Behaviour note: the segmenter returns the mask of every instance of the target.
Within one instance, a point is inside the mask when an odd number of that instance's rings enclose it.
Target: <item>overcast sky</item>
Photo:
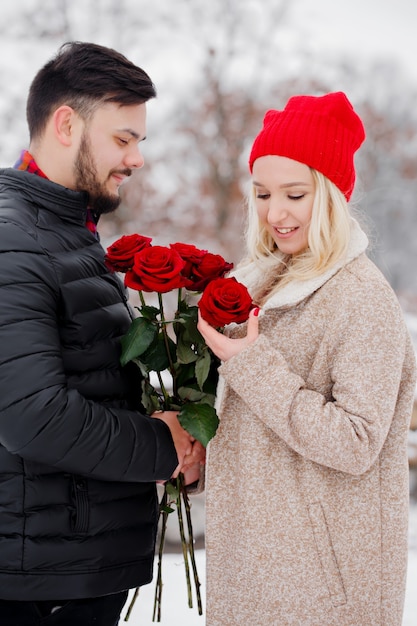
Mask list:
[[[346,2],[342,0],[298,0],[291,4],[291,13],[300,29],[305,33],[305,41],[309,42],[313,52],[319,52],[336,50],[346,52],[347,56],[358,59],[358,62],[366,58],[381,57],[390,60],[397,60],[403,65],[404,69],[417,84],[417,0],[350,0]]]

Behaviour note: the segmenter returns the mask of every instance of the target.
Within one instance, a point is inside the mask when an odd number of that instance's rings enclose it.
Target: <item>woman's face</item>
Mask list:
[[[258,158],[253,164],[252,182],[254,186],[257,212],[261,223],[268,231],[276,243],[279,250],[285,254],[295,255],[305,250],[308,246],[308,230],[311,219],[315,190],[315,185],[309,166],[285,157],[269,155]]]

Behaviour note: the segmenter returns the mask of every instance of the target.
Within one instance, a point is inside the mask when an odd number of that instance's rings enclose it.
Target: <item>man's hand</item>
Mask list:
[[[204,465],[206,456],[206,449],[198,440],[194,440],[192,447],[191,453],[185,456],[183,465],[181,471],[184,473],[193,466],[197,465]]]
[[[186,456],[184,459],[184,463],[181,470],[184,476],[184,484],[187,485],[192,484],[200,478],[200,470],[201,466],[205,464],[206,454],[206,450],[202,444],[196,439],[193,444],[192,450],[191,454]]]
[[[185,458],[189,459],[188,464],[192,458],[193,460],[193,446],[195,439],[185,430],[181,426],[178,420],[178,411],[162,411],[152,414],[152,418],[160,419],[166,423],[170,429],[177,455],[179,463],[172,477],[176,478],[182,469]]]

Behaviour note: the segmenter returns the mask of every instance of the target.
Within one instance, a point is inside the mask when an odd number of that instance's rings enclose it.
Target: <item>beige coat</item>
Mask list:
[[[400,626],[405,592],[407,557],[408,479],[407,436],[416,381],[414,352],[397,298],[380,272],[364,253],[368,241],[357,226],[347,261],[317,281],[287,287],[267,302],[260,320],[260,335],[256,342],[222,366],[217,405],[222,424],[209,446],[206,490],[207,626]],[[234,274],[251,289],[261,276],[251,265]],[[237,326],[229,331],[234,336],[246,330]]]

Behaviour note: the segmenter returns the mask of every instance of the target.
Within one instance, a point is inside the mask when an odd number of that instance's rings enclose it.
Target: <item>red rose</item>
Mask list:
[[[138,291],[165,293],[174,289],[184,287],[185,285],[185,280],[181,273],[186,263],[175,250],[162,246],[152,246],[144,249],[135,255],[132,269],[127,272],[125,276],[125,284],[126,286]]]
[[[147,237],[136,234],[124,235],[107,248],[107,252],[105,256],[105,261],[106,265],[111,271],[120,272],[125,272],[133,267],[134,255],[143,249],[151,246],[152,238]]]
[[[215,279],[223,276],[233,268],[233,264],[226,262],[224,258],[220,255],[207,252],[202,258],[199,264],[194,266],[192,274],[189,278],[190,279],[186,286],[189,290],[198,291],[203,291],[210,282]]]
[[[221,327],[233,322],[237,323],[241,323],[247,320],[250,312],[253,307],[252,299],[246,287],[232,276],[228,278],[220,278],[213,280],[208,284],[201,297],[198,304],[202,317],[211,325],[215,327]]]
[[[191,244],[179,243],[170,244],[170,247],[178,252],[181,257],[186,263],[186,264],[182,272],[182,275],[187,278],[191,278],[194,271],[194,268],[200,264],[202,259],[207,253],[207,251],[198,249],[197,247]]]

